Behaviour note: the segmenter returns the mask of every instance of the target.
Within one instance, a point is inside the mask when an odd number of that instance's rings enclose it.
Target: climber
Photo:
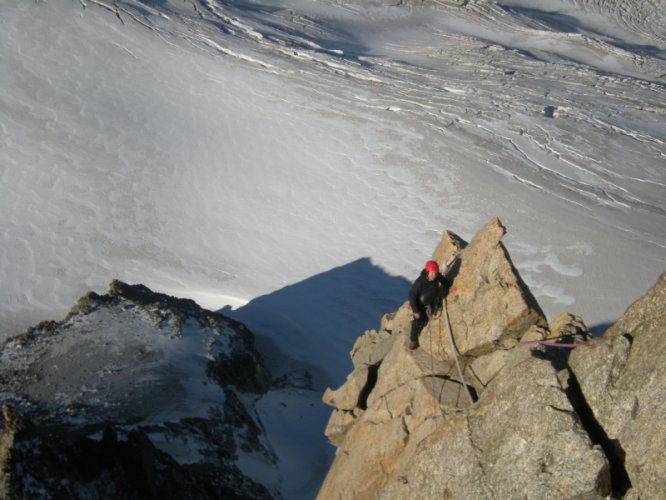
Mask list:
[[[411,350],[416,349],[419,345],[418,338],[421,331],[428,321],[430,316],[437,316],[441,311],[443,300],[448,293],[454,293],[455,289],[443,275],[439,271],[439,266],[437,262],[433,260],[429,260],[425,264],[424,268],[412,285],[409,292],[409,299],[410,305],[413,315],[411,326],[409,348]]]

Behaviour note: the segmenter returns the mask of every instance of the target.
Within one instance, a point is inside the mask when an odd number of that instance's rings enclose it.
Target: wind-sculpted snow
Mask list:
[[[663,51],[666,44],[666,19],[663,15],[664,1],[660,0],[628,1],[620,0],[576,0],[575,3],[590,11],[609,15],[620,24],[625,25],[630,32],[637,36],[643,36]]]
[[[545,261],[525,277],[552,314],[562,304],[573,304],[592,321],[609,321],[663,266],[664,132],[663,39],[646,31],[614,30],[621,16],[571,5],[561,13],[485,2],[392,6],[279,2],[270,9],[253,2],[150,3],[97,1],[78,5],[23,4],[7,6],[8,29],[4,32],[2,108],[3,139],[1,276],[5,285],[0,308],[10,331],[63,310],[76,295],[115,276],[140,280],[217,305],[235,303],[367,255],[394,274],[411,275],[442,226],[464,233],[489,216],[500,215],[515,228],[516,246],[530,250],[524,257],[515,252],[518,267],[555,252],[558,261],[581,270],[576,281]],[[615,280],[603,276],[612,267],[632,289],[622,292],[592,294],[579,290],[616,288]],[[641,270],[603,248],[619,229],[616,255],[644,255]]]

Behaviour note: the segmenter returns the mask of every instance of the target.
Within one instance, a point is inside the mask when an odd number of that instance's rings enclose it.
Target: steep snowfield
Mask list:
[[[568,308],[593,324],[613,320],[664,268],[664,120],[663,39],[623,22],[623,11],[616,16],[562,2],[542,2],[543,12],[512,1],[503,7],[484,3],[458,7],[368,7],[285,1],[270,9],[253,2],[164,3],[159,11],[151,4],[82,2],[6,2],[3,6],[1,111],[2,135],[1,309],[5,335],[63,312],[86,288],[98,289],[115,277],[196,298],[209,307],[240,303],[365,257],[392,275],[411,279],[445,228],[469,237],[489,217],[498,214],[510,229],[508,243],[517,264],[550,316]]]
[[[348,352],[357,334],[378,325],[381,314],[396,309],[445,228],[469,239],[490,217],[499,216],[510,232],[504,240],[514,262],[550,318],[565,310],[581,315],[592,328],[612,321],[666,269],[666,75],[663,2],[528,1],[404,3],[400,8],[376,2],[254,1],[82,1],[0,2],[0,336],[13,335],[42,319],[59,319],[88,288],[101,292],[113,278],[145,284],[158,291],[192,298],[212,310],[222,308],[251,326],[274,374],[301,367],[312,371],[316,390],[341,384],[349,370]],[[323,447],[324,409],[313,409],[310,395],[286,394],[265,410],[269,432],[304,432]],[[282,434],[274,443],[296,477],[301,464],[318,460],[303,452],[295,466]],[[286,480],[282,487],[291,499],[304,480]],[[289,420],[270,409],[294,401]],[[305,414],[311,426],[298,425]]]

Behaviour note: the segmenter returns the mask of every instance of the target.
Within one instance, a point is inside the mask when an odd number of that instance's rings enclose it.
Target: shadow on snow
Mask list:
[[[312,374],[313,389],[323,389],[327,386],[336,387],[342,384],[353,368],[349,354],[357,337],[370,329],[378,329],[383,314],[397,310],[407,298],[410,282],[402,277],[391,276],[367,258],[362,258],[254,299],[244,306],[234,310],[227,306],[219,312],[246,324],[255,335],[257,347],[275,379],[292,372],[307,370]]]

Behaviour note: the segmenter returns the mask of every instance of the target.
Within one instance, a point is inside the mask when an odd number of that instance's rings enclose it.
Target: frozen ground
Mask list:
[[[0,337],[15,334],[42,319],[58,319],[89,288],[101,292],[114,277],[194,300],[211,309],[222,309],[250,324],[275,374],[304,366],[313,372],[315,389],[340,385],[350,368],[348,353],[355,338],[404,301],[408,286],[447,228],[468,239],[490,218],[498,215],[510,231],[504,240],[515,263],[550,318],[565,310],[581,315],[590,326],[602,328],[652,285],[666,266],[666,26],[663,1],[485,1],[425,3],[292,1],[26,1],[0,0]],[[294,402],[290,433],[321,437],[326,410],[308,410],[301,394],[288,394],[280,403]],[[283,444],[285,424],[278,418],[266,427]],[[309,415],[311,427],[299,425],[296,414]],[[286,482],[284,491],[292,494],[303,485]],[[294,449],[284,445],[285,464]]]

